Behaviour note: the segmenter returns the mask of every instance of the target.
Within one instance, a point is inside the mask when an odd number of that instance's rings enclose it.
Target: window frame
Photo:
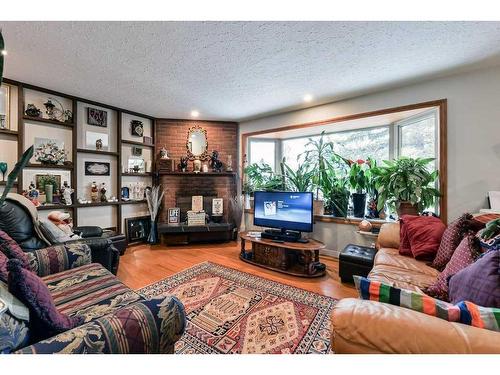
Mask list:
[[[249,139],[248,150],[249,150],[248,155],[248,164],[251,164],[252,146],[252,144],[257,143],[273,143],[274,145],[274,164],[273,168],[274,172],[276,172],[279,165],[280,158],[279,157],[281,154],[281,144],[278,139],[268,138],[252,138],[254,139]]]

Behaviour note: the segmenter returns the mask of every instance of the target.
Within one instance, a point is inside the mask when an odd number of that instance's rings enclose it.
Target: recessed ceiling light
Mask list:
[[[304,102],[311,102],[313,100],[313,96],[310,94],[305,94],[303,98]]]
[[[191,116],[196,118],[199,117],[199,111],[195,110],[192,110],[191,112]]]
[[[3,49],[5,50],[1,50],[1,55],[6,56],[7,54],[7,50]]]

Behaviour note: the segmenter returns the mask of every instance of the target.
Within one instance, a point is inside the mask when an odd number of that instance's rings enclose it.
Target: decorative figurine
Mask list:
[[[208,171],[208,165],[205,163],[203,163],[202,167],[202,171],[203,173],[207,173]]]
[[[46,112],[44,112],[48,115],[49,119],[54,120],[56,119],[55,116],[54,112],[55,106],[52,102],[50,98],[49,98],[45,104],[44,102],[45,109],[46,107]]]
[[[160,159],[165,160],[166,160],[170,159],[168,155],[168,152],[166,148],[164,147],[162,147],[160,151]]]
[[[33,104],[28,104],[26,110],[25,109],[25,114],[30,117],[41,117],[42,111],[39,109]]]
[[[213,172],[222,172],[223,164],[219,159],[219,156],[218,151],[215,150],[214,149],[210,158],[210,165],[211,167]]]
[[[102,150],[103,146],[103,144],[102,139],[97,139],[96,142],[96,150],[98,151]]]
[[[6,115],[2,114],[0,114],[0,130],[4,130],[7,129],[6,120]]]
[[[95,203],[98,202],[98,196],[99,190],[97,185],[95,181],[91,183],[91,202]]]
[[[72,123],[73,121],[73,115],[71,110],[64,110],[63,114],[64,122],[67,123]]]
[[[233,171],[232,164],[233,164],[232,161],[232,155],[228,155],[227,157],[227,161],[226,170],[227,172],[231,172]]]
[[[64,181],[63,187],[62,189],[63,203],[66,205],[72,205],[72,194],[74,191],[74,189],[70,188],[70,187],[67,182],[68,181]]]
[[[134,136],[138,136],[142,137],[144,134],[144,127],[142,122],[138,120],[132,120],[131,123],[131,134]]]
[[[31,182],[29,186],[28,194],[28,198],[36,207],[40,206],[40,203],[38,199],[39,195],[39,191],[37,190],[35,185],[34,182]]]
[[[5,181],[5,175],[8,169],[8,164],[5,162],[0,162],[0,171],[2,174],[2,181]]]
[[[179,170],[183,172],[186,172],[188,164],[188,157],[185,156],[180,158],[180,162],[178,166]]]
[[[106,188],[104,181],[101,185],[100,192],[100,201],[103,202],[107,202],[106,191],[107,191]]]
[[[202,164],[200,160],[199,159],[195,159],[193,162],[193,170],[195,173],[199,173],[201,170],[201,164]]]

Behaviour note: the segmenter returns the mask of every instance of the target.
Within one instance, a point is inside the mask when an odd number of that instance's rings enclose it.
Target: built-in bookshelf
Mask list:
[[[147,209],[147,205],[144,199],[134,201],[121,199],[121,188],[140,181],[145,186],[153,186],[155,155],[154,143],[155,121],[153,117],[132,111],[13,80],[4,79],[2,85],[8,85],[10,94],[9,103],[9,128],[0,130],[0,160],[8,163],[8,174],[11,170],[24,150],[42,138],[56,140],[64,145],[68,160],[64,165],[46,165],[32,160],[20,175],[16,184],[17,192],[21,194],[37,176],[45,174],[56,175],[60,182],[67,181],[74,190],[74,200],[71,205],[55,204],[38,206],[38,210],[41,216],[51,210],[63,210],[71,213],[75,225],[97,225],[107,228],[114,228],[118,231],[123,232],[123,219],[131,217],[142,216]],[[103,181],[108,189],[107,197],[115,196],[118,201],[100,202],[85,204],[78,202],[78,198],[90,199],[90,185],[94,180],[99,186]],[[72,118],[59,121],[47,117],[43,103],[50,98],[65,110],[69,109],[72,113]],[[90,124],[88,120],[88,108],[106,112],[106,126]],[[108,165],[108,173],[104,175],[86,175],[85,162]],[[138,173],[129,170],[129,159],[142,159],[149,169],[144,168]],[[134,135],[131,129],[131,120],[142,121],[144,129],[143,136]],[[97,133],[107,140],[100,151],[88,141]],[[28,104],[33,104],[42,111],[41,117],[28,116],[25,112]],[[5,182],[0,182],[0,190],[5,186]]]

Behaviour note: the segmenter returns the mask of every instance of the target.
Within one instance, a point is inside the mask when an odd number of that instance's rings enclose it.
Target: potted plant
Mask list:
[[[359,159],[356,162],[349,160],[348,163],[350,165],[349,180],[350,187],[355,191],[352,195],[353,207],[353,211],[354,217],[362,218],[365,216],[366,200],[366,191],[369,183],[368,179],[368,175],[367,171],[369,166],[365,160]]]
[[[313,209],[315,215],[322,215],[324,212],[324,201],[320,199],[319,193],[322,189],[323,184],[325,179],[327,179],[327,172],[333,168],[330,161],[334,155],[333,143],[325,140],[325,131],[323,131],[318,139],[309,138],[309,142],[305,145],[306,151],[298,157],[304,156],[304,163],[308,163],[314,171],[312,178],[312,183],[316,190],[315,199]]]
[[[440,196],[440,192],[435,187],[435,182],[438,176],[438,171],[430,172],[427,167],[430,162],[434,161],[434,158],[414,158],[402,157],[392,161],[384,161],[384,165],[374,170],[375,185],[379,193],[377,209],[382,209],[386,203],[390,206],[396,209],[399,216],[406,214],[411,214],[416,215],[435,203],[436,198]]]
[[[286,164],[286,158],[283,158],[281,165],[282,175],[285,180],[285,190],[288,191],[303,192],[307,192],[311,191],[313,187],[312,180],[316,172],[311,168],[310,164],[305,162],[300,164],[295,172],[290,166]]]
[[[375,159],[368,158],[366,162],[369,168],[366,171],[367,181],[367,185],[366,189],[368,201],[367,206],[367,214],[368,218],[374,219],[379,218],[384,218],[385,216],[383,209],[379,210],[377,206],[379,193],[376,186],[375,181],[375,175],[378,167]]]
[[[349,188],[349,180],[347,168],[348,165],[345,159],[335,154],[333,154],[329,162],[330,169],[326,170],[323,176],[321,188],[325,202],[325,212],[337,217],[347,217],[350,194]]]
[[[250,205],[253,209],[253,191],[267,191],[284,190],[284,185],[285,185],[283,176],[277,175],[269,165],[265,163],[258,164],[257,162],[245,167],[244,172],[246,176],[245,182],[243,186],[243,191],[245,195],[249,196],[250,201]]]

